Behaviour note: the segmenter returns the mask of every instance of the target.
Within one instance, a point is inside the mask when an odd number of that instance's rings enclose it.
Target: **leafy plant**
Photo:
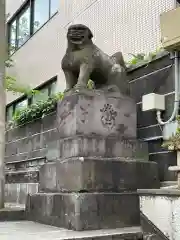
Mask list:
[[[5,61],[5,67],[9,68],[13,66],[14,64],[13,65],[13,60],[11,59],[9,59]]]
[[[5,87],[8,92],[13,92],[11,93],[16,94],[18,93],[27,95],[27,97],[32,97],[34,95],[39,93],[39,91],[37,90],[31,89],[30,86],[28,86],[18,83],[16,79],[10,76],[6,76],[5,83]]]
[[[53,96],[49,97],[46,101],[38,101],[38,102],[27,107],[23,109],[17,110],[14,115],[13,118],[14,125],[21,125],[27,123],[36,119],[44,117],[44,115],[46,115],[56,110],[57,102],[63,98],[64,96],[64,94],[62,93],[58,93]],[[11,124],[12,126],[12,123]]]
[[[39,91],[37,90],[31,89],[31,87],[27,85],[23,85],[22,83],[18,83],[18,82],[14,77],[7,75],[6,74],[5,81],[5,89],[9,92],[13,92],[11,93],[16,94],[18,93],[27,95],[27,97],[32,97],[34,95],[39,93]],[[12,59],[7,59],[9,60],[6,60],[5,64],[6,68],[12,68],[10,67],[14,66],[14,63]]]
[[[129,67],[133,65],[142,64],[149,64],[157,55],[158,54],[161,52],[162,52],[165,50],[161,47],[160,47],[155,50],[155,51],[147,53],[148,54],[140,53],[135,55],[135,54],[130,53],[128,54],[132,56],[131,60],[127,62],[127,66]]]
[[[94,83],[91,79],[88,81],[87,88],[90,89],[94,89],[95,88]]]
[[[164,144],[163,142],[162,147],[167,148],[169,150],[180,150],[180,116],[177,117],[178,126],[175,134],[170,138],[169,139],[169,140],[164,141]]]

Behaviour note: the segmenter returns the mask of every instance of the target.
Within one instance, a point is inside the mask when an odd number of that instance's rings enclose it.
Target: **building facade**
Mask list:
[[[94,34],[94,42],[104,51],[109,54],[113,54],[117,51],[121,50],[127,59],[130,53],[150,52],[160,46],[160,39],[159,16],[161,12],[174,8],[176,4],[175,0],[103,0],[10,0],[6,0],[6,7],[8,31],[9,53],[14,63],[13,67],[7,69],[7,74],[17,79],[20,83],[29,85],[34,88],[40,88],[44,95],[46,97],[55,91],[63,91],[65,87],[64,75],[61,69],[61,61],[66,49],[66,34],[68,26],[73,23],[81,23],[86,25],[91,29]],[[23,105],[30,104],[26,98],[18,98],[20,96],[7,92],[7,102],[8,106],[7,111],[9,118],[17,108]]]

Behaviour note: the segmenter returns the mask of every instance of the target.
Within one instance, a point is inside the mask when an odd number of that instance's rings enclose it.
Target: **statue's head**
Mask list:
[[[67,38],[69,43],[76,44],[74,45],[79,45],[86,44],[92,39],[93,35],[90,29],[86,26],[82,24],[74,24],[76,25],[71,25],[68,29]]]

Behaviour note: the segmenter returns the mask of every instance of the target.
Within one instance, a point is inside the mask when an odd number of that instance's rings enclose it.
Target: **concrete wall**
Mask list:
[[[58,13],[36,33],[17,51],[13,54],[12,58],[15,62],[15,66],[7,71],[13,76],[17,78],[19,82],[25,82],[29,84],[33,87],[37,86],[53,77],[53,76],[58,75],[58,89],[62,91],[65,87],[64,76],[60,67],[61,60],[64,54],[66,46],[66,35],[67,27],[72,23],[81,23],[85,24],[91,28],[94,34],[94,42],[109,54],[113,53],[120,50],[124,52],[125,57],[129,57],[128,53],[136,53],[154,50],[160,43],[159,14],[164,11],[174,8],[175,4],[175,0],[137,0],[129,1],[125,0],[121,1],[115,0],[111,0],[111,4],[109,4],[109,0],[67,0],[66,1],[60,0],[59,9]],[[7,13],[9,13],[11,18],[12,16],[25,0],[7,0]],[[8,103],[17,98],[17,95],[13,95],[8,92],[7,99]]]
[[[15,128],[6,132],[6,150],[5,155],[6,155],[5,159],[6,163],[18,163],[24,161],[30,161],[30,159],[34,160],[35,159],[44,158],[47,154],[47,145],[53,138],[57,132],[56,125],[56,115],[57,114],[53,113],[48,115],[42,119],[38,119],[37,121],[27,124],[17,128]]]
[[[54,144],[54,140],[57,136],[56,121],[56,113],[53,113],[46,116],[42,119],[38,119],[34,122],[25,125],[18,128],[15,128],[6,132],[6,150],[5,155],[6,167],[5,171],[6,173],[6,177],[5,198],[6,202],[14,202],[22,204],[25,204],[27,193],[35,193],[38,191],[39,181],[39,167],[47,161],[48,156],[52,157],[51,149],[51,145]],[[49,146],[49,148],[46,147]]]
[[[180,195],[179,191],[171,190],[170,189],[167,193],[165,190],[156,190],[156,192],[154,191],[149,191],[145,193],[147,194],[142,193],[140,197],[140,209],[142,213],[146,216],[148,220],[152,222],[169,240],[179,240],[180,238]]]

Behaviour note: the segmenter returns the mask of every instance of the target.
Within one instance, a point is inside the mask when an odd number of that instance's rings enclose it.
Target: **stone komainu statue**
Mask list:
[[[90,29],[86,26],[81,24],[71,25],[68,30],[67,37],[68,44],[67,48],[66,53],[62,60],[62,68],[64,72],[66,80],[66,91],[73,89],[79,89],[86,88],[90,78],[93,81],[96,89],[103,89],[104,87],[115,86],[119,89],[121,93],[126,94],[128,93],[128,83],[126,77],[126,68],[124,60],[121,52],[118,52],[111,57],[106,54],[97,47],[92,41],[93,35]]]

